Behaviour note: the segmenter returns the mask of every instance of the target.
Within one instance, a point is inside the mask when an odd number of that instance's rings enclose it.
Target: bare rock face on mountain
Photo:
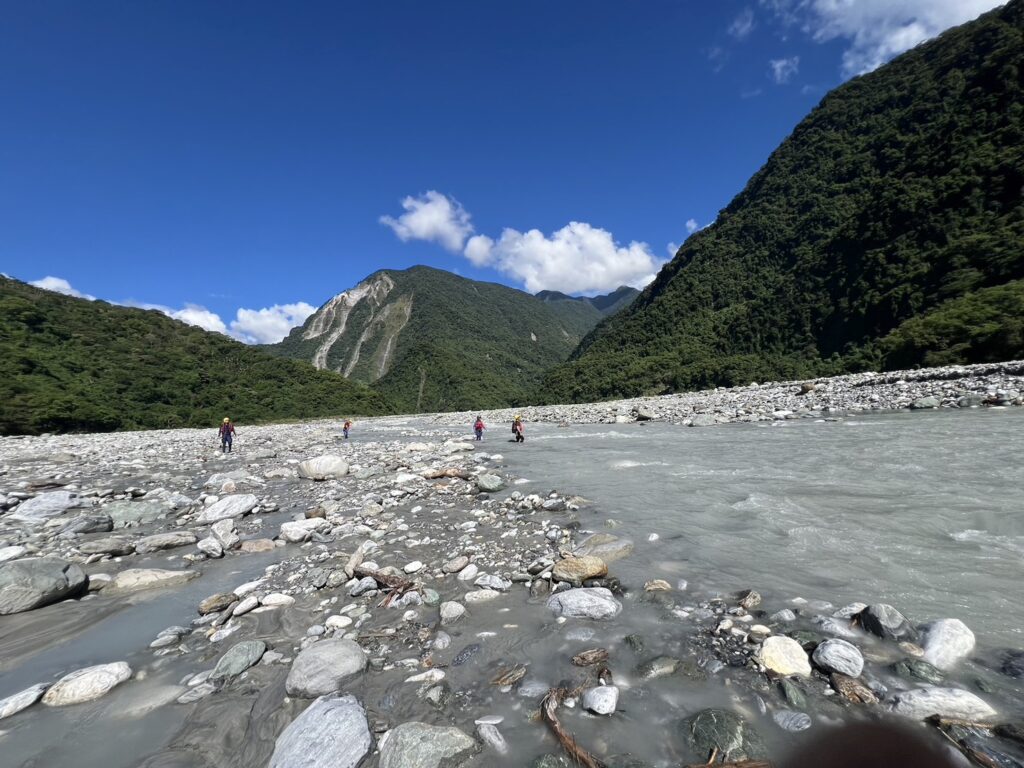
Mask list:
[[[440,270],[419,266],[404,271],[386,270],[375,273],[356,286],[332,298],[281,343],[267,348],[278,354],[307,361],[373,387],[388,397],[402,411],[425,411],[501,407],[527,398],[545,370],[566,359],[579,342],[601,319],[628,304],[638,292],[624,287],[606,296],[578,298],[547,291],[535,296],[506,286],[469,280]]]

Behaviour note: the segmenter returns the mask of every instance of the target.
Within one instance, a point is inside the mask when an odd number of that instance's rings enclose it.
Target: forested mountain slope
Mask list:
[[[1024,0],[1016,0],[911,51],[878,70],[837,87],[795,129],[710,227],[692,235],[636,301],[590,333],[567,364],[548,374],[542,391],[544,400],[576,401],[859,370],[1021,358],[1024,348]]]
[[[0,434],[202,426],[216,427],[225,415],[240,423],[310,417],[384,413],[388,406],[381,397],[364,386],[298,361],[277,359],[262,350],[166,317],[160,313],[73,298],[0,277]]]
[[[547,369],[566,360],[583,337],[602,318],[602,310],[586,301],[571,299],[547,302],[521,291],[498,284],[470,280],[438,269],[418,266],[405,270],[382,270],[330,300],[282,342],[267,349],[279,354],[312,362],[315,366],[335,371],[357,381],[371,384],[402,411],[416,412],[498,407],[525,403]]]

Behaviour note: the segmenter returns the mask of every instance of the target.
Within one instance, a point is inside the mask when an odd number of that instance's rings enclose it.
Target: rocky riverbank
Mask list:
[[[737,584],[734,594],[703,594],[681,579],[621,580],[615,568],[635,551],[630,531],[603,525],[571,488],[537,489],[515,476],[502,456],[443,425],[470,423],[456,415],[419,419],[390,418],[359,423],[356,441],[340,441],[336,424],[241,427],[235,454],[220,454],[212,430],[0,439],[0,748],[12,765],[144,766],[151,768],[332,765],[395,768],[503,765],[572,766],[558,733],[568,734],[583,764],[638,768],[772,757],[841,722],[876,718],[913,721],[939,714],[936,724],[960,750],[1009,766],[1022,764],[1020,720],[1024,651],[988,648],[955,616],[914,617],[913,605],[845,604],[759,593],[757,584]],[[705,412],[720,420],[826,418],[861,409],[905,407],[932,396],[940,407],[1004,407],[1020,401],[1021,365],[870,379],[776,385],[620,403],[522,410],[528,420],[622,421],[651,418],[684,423]],[[87,749],[87,733],[105,730],[118,738]]]
[[[1024,360],[1001,363],[943,367],[881,373],[863,373],[827,378],[785,382],[753,383],[747,386],[595,403],[525,407],[484,412],[485,419],[498,423],[510,422],[514,415],[521,415],[529,422],[581,423],[624,423],[639,420],[661,420],[688,426],[708,426],[721,423],[766,421],[830,415],[914,409],[923,409],[1021,406],[1024,402]],[[439,414],[433,417],[436,423],[459,425],[471,423],[477,412]]]

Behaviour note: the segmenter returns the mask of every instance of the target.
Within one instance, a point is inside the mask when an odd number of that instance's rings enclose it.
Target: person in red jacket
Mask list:
[[[482,441],[483,432],[486,428],[481,416],[478,415],[474,425],[474,429],[477,441]]]
[[[520,443],[525,442],[525,434],[524,436],[525,427],[521,417],[520,416],[516,416],[512,425],[512,431],[514,435],[515,442]]]
[[[235,428],[229,417],[225,417],[223,420],[219,430],[219,435],[222,446],[222,452],[232,452],[233,437],[235,433]]]

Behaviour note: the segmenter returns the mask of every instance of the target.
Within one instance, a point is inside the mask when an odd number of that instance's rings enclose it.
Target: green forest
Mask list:
[[[689,237],[674,258],[633,304],[592,331],[567,363],[546,376],[540,400],[580,401],[867,370],[1012,359],[1024,356],[1022,313],[1024,266],[1024,2],[1016,1],[916,48],[883,67],[834,89],[795,129],[710,227]]]
[[[0,277],[0,433],[6,434],[206,426],[216,427],[224,415],[240,423],[317,417],[380,414],[391,408],[381,396],[367,388],[301,362],[276,358],[261,350],[169,318],[160,313],[68,297]]]

